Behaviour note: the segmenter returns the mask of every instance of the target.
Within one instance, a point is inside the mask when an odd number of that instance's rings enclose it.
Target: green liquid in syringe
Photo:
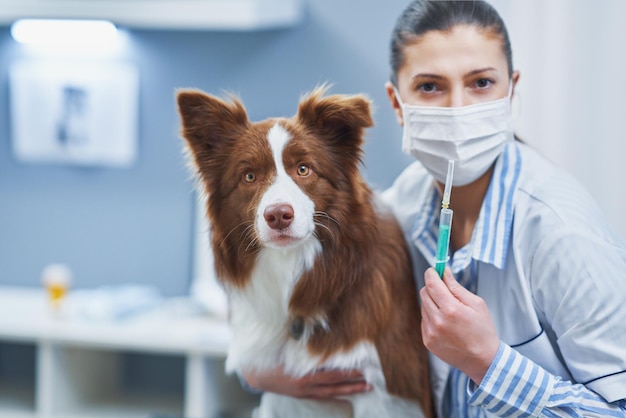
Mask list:
[[[439,225],[439,231],[437,248],[436,261],[435,268],[440,277],[443,277],[443,273],[445,268],[448,256],[448,249],[450,234],[450,225],[444,225]]]

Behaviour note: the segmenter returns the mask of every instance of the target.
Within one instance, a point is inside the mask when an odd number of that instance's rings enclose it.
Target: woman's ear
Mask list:
[[[391,105],[396,115],[399,125],[403,127],[403,118],[402,107],[399,100],[396,96],[396,90],[391,82],[387,81],[385,84],[385,88]]]
[[[512,74],[512,84],[513,82],[512,96],[514,95],[515,89],[520,77],[520,74],[519,70],[515,70]]]

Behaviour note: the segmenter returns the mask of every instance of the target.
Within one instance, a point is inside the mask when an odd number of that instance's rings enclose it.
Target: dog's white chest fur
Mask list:
[[[302,376],[321,366],[320,359],[308,353],[307,344],[311,330],[305,329],[300,339],[290,338],[289,331],[291,318],[288,311],[289,300],[293,287],[302,273],[311,267],[322,246],[316,238],[312,237],[295,248],[285,250],[265,249],[260,252],[250,283],[243,289],[230,290],[231,316],[230,320],[233,332],[233,340],[230,347],[226,364],[227,371],[244,370],[269,370],[281,365],[293,376]],[[369,341],[355,345],[349,352],[340,352],[325,361],[324,367],[349,368],[366,368],[379,365],[378,356],[374,347]],[[325,327],[325,320],[322,316],[315,321]]]
[[[227,371],[242,369],[269,370],[285,362],[285,347],[289,339],[288,329],[289,323],[288,303],[294,284],[304,271],[309,270],[322,246],[316,238],[312,237],[295,248],[281,250],[273,249],[264,249],[258,254],[257,262],[248,285],[243,289],[232,289],[229,293],[231,313],[230,321],[233,331],[233,340],[230,347],[226,365]]]

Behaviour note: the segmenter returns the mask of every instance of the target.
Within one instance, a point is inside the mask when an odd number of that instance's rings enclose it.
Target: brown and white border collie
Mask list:
[[[360,369],[373,387],[373,391],[346,398],[351,402],[306,400],[265,393],[255,415],[262,417],[410,417],[433,416],[426,353],[421,337],[420,312],[408,253],[402,232],[390,211],[385,210],[359,174],[364,130],[373,124],[369,100],[363,96],[326,95],[327,87],[323,86],[302,98],[296,115],[290,118],[276,118],[251,123],[241,102],[231,95],[227,101],[195,90],[178,90],[177,98],[183,129],[193,165],[207,198],[207,211],[217,274],[228,295],[233,338],[226,360],[226,371],[269,370],[281,365],[293,376],[302,376],[320,368]]]

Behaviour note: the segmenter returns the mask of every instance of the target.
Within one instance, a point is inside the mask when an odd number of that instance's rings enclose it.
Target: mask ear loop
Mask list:
[[[507,95],[508,99],[512,102],[513,85],[513,81],[511,78],[509,85],[508,93]]]
[[[409,150],[405,148],[407,145],[407,138],[406,136],[408,131],[406,127],[407,115],[406,107],[402,101],[399,92],[396,87],[393,83],[391,83],[397,101],[400,106],[402,115],[403,126],[402,149],[404,153],[409,154]]]
[[[401,111],[402,115],[403,123],[404,124],[407,119],[406,117],[406,113],[405,106],[400,97],[399,91],[397,89],[395,85],[391,82],[394,93],[397,101],[400,106]]]
[[[392,88],[394,92],[396,99],[400,105],[401,108],[404,108],[404,104],[401,99],[400,96],[399,92],[396,87],[392,82]]]
[[[510,93],[510,98],[511,116],[514,121],[519,121],[521,118],[523,102],[520,91],[515,91],[516,94],[514,98],[512,95],[513,91],[513,83],[511,80]]]

